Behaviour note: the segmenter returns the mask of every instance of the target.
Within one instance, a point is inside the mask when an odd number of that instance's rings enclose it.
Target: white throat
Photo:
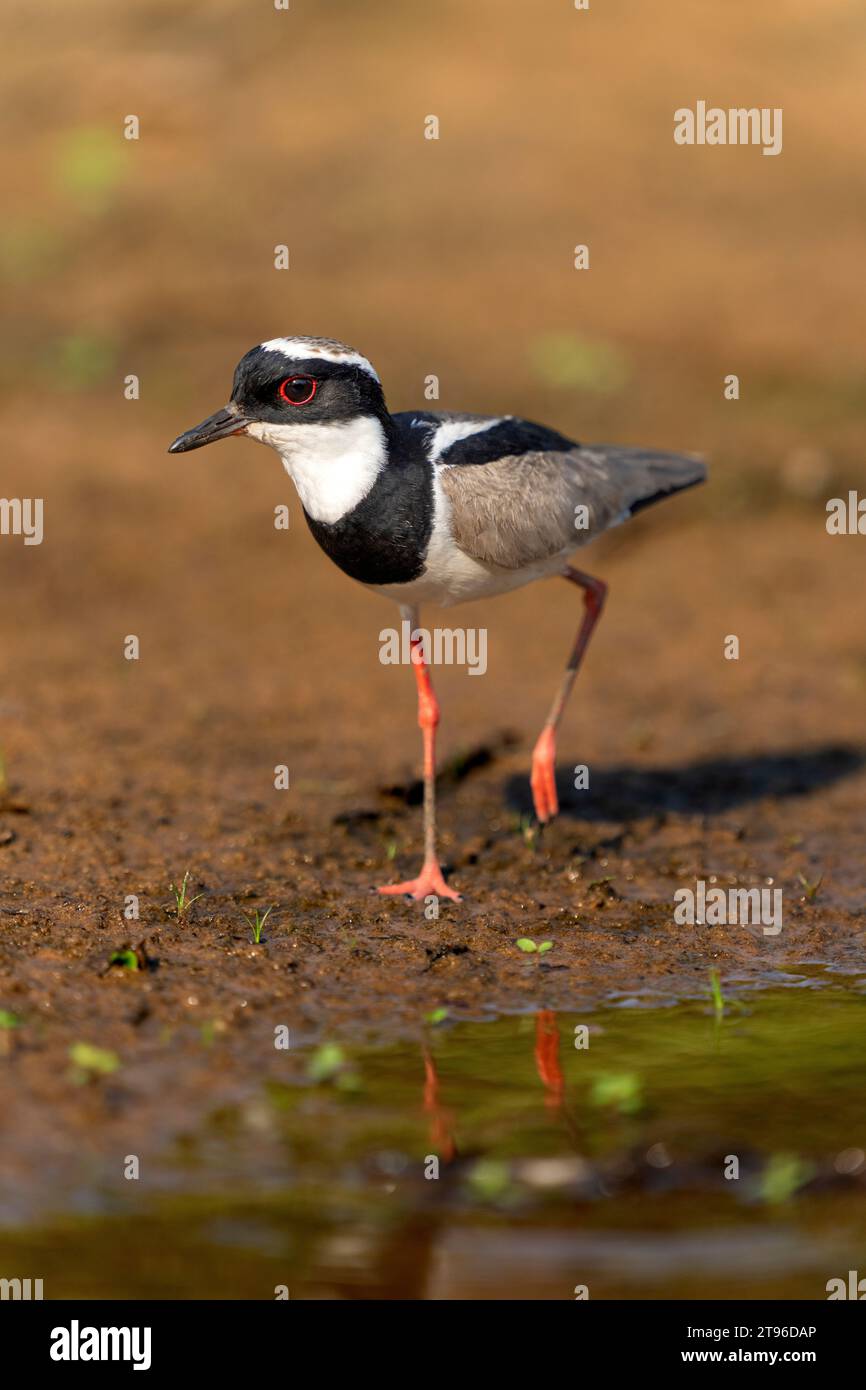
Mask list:
[[[308,515],[317,521],[332,524],[348,513],[364,499],[387,462],[387,443],[382,424],[372,416],[359,416],[353,419],[333,424],[291,424],[252,423],[246,427],[248,435],[274,448],[280,456]]]

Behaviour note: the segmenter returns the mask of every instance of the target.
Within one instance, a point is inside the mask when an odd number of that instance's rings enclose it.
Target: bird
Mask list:
[[[561,576],[582,590],[583,610],[565,670],[532,754],[530,785],[536,817],[543,826],[558,813],[555,767],[557,733],[566,703],[607,597],[607,583],[571,565],[572,553],[648,506],[703,481],[707,469],[699,456],[624,446],[579,443],[553,429],[510,414],[495,416],[423,409],[390,413],[377,370],[362,353],[337,339],[299,336],[267,339],[246,352],[235,369],[229,404],[173,440],[168,453],[184,453],[232,436],[245,435],[276,450],[296,489],[311,533],[325,553],[347,576],[398,604],[402,623],[408,623],[423,750],[423,863],[417,878],[377,889],[382,894],[459,901],[461,895],[446,882],[437,850],[436,737],[440,714],[419,622],[420,604],[447,606],[500,595],[546,577]]]

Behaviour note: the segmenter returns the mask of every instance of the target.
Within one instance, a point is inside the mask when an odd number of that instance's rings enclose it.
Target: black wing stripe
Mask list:
[[[451,466],[477,466],[492,463],[503,457],[516,458],[532,453],[566,452],[579,446],[575,442],[546,427],[521,419],[504,419],[490,428],[456,440],[441,453],[437,462]]]

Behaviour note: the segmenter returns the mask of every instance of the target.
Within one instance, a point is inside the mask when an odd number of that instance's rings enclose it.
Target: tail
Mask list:
[[[621,448],[605,448],[607,466],[610,474],[619,485],[624,510],[629,517],[666,497],[703,482],[707,474],[706,466],[699,457],[664,453],[650,450]]]

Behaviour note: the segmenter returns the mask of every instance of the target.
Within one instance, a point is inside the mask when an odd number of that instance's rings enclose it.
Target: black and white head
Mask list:
[[[369,360],[346,344],[323,338],[297,337],[269,340],[249,350],[237,365],[229,404],[173,441],[169,453],[185,452],[236,434],[245,434],[276,449],[294,482],[305,509],[316,521],[335,522],[364,497],[387,462],[389,417],[379,378]]]

